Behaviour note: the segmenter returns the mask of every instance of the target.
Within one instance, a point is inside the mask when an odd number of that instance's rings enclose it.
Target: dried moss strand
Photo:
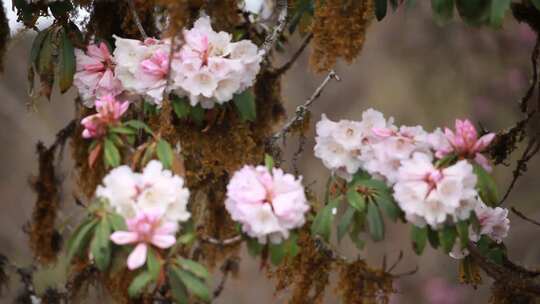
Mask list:
[[[324,89],[331,80],[334,79],[340,82],[340,78],[333,69],[328,74],[323,81],[310,97],[306,101],[305,103],[297,107],[295,112],[295,116],[289,119],[285,125],[278,132],[273,135],[270,142],[272,146],[276,141],[285,136],[291,129],[294,125],[303,120],[307,112],[309,107],[320,97]]]
[[[127,0],[129,8],[133,16],[133,19],[143,39],[149,38],[145,31],[143,27],[134,4],[133,0]]]
[[[271,33],[266,38],[263,44],[262,49],[264,51],[264,55],[267,56],[273,48],[279,37],[284,30],[287,23],[288,5],[287,0],[278,0],[276,4],[276,10],[279,11],[278,20],[276,25]]]
[[[222,239],[222,240],[210,237],[205,236],[201,236],[200,239],[204,242],[215,245],[223,246],[232,245],[242,241],[242,236],[240,235],[236,235],[238,236],[230,237],[232,238]]]

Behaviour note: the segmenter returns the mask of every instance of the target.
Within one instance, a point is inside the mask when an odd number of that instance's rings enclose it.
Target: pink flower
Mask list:
[[[145,264],[149,244],[162,249],[168,248],[174,245],[176,241],[175,234],[179,226],[174,222],[166,222],[162,221],[162,214],[151,212],[146,213],[140,213],[135,217],[127,220],[128,231],[116,231],[109,237],[116,245],[136,244],[135,248],[130,254],[127,261],[127,265],[130,270],[136,269]]]
[[[488,160],[484,155],[480,154],[488,147],[495,137],[495,133],[489,133],[479,138],[475,127],[468,119],[462,120],[457,119],[455,123],[455,132],[448,128],[445,128],[444,134],[450,145],[448,146],[436,147],[437,151],[437,157],[441,158],[455,151],[459,156],[464,158],[473,159],[488,171],[492,171]]]
[[[116,77],[114,73],[114,66],[113,58],[106,44],[102,42],[99,44],[88,45],[86,53],[78,49],[75,51],[77,66],[77,71],[74,76],[74,84],[78,89],[81,97],[87,106],[92,106],[95,98],[99,98],[106,95],[110,95],[115,96],[121,93],[123,89],[121,82]]]
[[[117,123],[121,117],[127,110],[129,106],[129,101],[118,102],[112,95],[107,95],[95,101],[97,113],[86,117],[81,120],[81,124],[85,127],[82,134],[83,138],[98,138],[105,135],[108,126]]]
[[[283,239],[287,239],[289,235],[289,230],[302,226],[305,222],[305,213],[310,209],[300,179],[296,179],[293,175],[284,173],[281,169],[274,168],[271,173],[266,167],[262,166],[255,167],[251,166],[245,166],[233,175],[227,187],[227,197],[225,205],[233,220],[240,222],[244,231],[250,236],[258,239],[260,243],[266,243],[268,237],[272,243],[280,243]]]

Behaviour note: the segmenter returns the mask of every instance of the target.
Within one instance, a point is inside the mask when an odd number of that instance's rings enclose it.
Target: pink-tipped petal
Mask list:
[[[113,233],[112,233],[110,237],[111,241],[118,245],[122,245],[129,244],[137,242],[138,238],[137,234],[133,232],[121,231],[117,231]]]
[[[473,147],[474,151],[479,152],[483,151],[485,148],[489,146],[494,139],[496,135],[495,133],[489,133],[484,135],[480,138],[478,140]]]
[[[174,234],[178,229],[178,224],[175,222],[166,222],[162,224],[155,230],[156,234]]]
[[[172,235],[160,234],[156,234],[152,236],[151,243],[157,247],[161,248],[163,249],[168,248],[174,245],[176,241],[176,238]]]
[[[489,161],[485,156],[480,153],[476,153],[475,157],[475,161],[484,168],[487,172],[491,172],[492,170],[492,168]]]
[[[148,249],[147,244],[143,243],[139,243],[135,248],[130,254],[127,261],[127,265],[130,270],[133,270],[138,268],[145,264],[147,255],[147,251]]]
[[[387,128],[380,128],[374,127],[373,129],[372,127],[372,132],[376,135],[384,138],[392,136],[394,132],[391,129]]]

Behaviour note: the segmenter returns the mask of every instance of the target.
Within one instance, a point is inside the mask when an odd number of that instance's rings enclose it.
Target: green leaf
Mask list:
[[[128,135],[137,134],[137,130],[133,128],[125,126],[118,126],[116,127],[110,127],[109,130],[114,133],[120,134],[124,134]]]
[[[183,304],[189,304],[189,300],[186,288],[185,286],[180,279],[175,273],[173,269],[173,267],[169,267],[168,272],[168,276],[172,294],[173,298],[174,299],[176,303]]]
[[[176,96],[175,96],[171,99],[172,103],[173,109],[176,115],[179,119],[183,119],[188,117],[190,113],[191,107],[187,99]]]
[[[504,20],[505,15],[509,10],[510,8],[511,0],[492,0],[491,3],[490,14],[489,18],[490,24],[492,27],[499,28],[501,27]]]
[[[311,227],[311,233],[314,235],[319,235],[328,242],[330,238],[331,230],[332,223],[340,200],[339,199],[334,199],[327,204],[317,215],[314,220]]]
[[[375,200],[379,207],[383,209],[392,221],[396,222],[395,221],[399,218],[400,218],[402,214],[402,211],[399,207],[394,199],[391,195],[391,194],[385,191],[380,191],[375,195],[376,199]]]
[[[189,244],[195,240],[196,238],[196,234],[192,232],[190,232],[182,235],[178,238],[177,242],[181,244]]]
[[[472,25],[477,26],[481,25],[488,21],[490,10],[491,0],[455,0],[457,9],[460,15],[465,22]]]
[[[439,240],[442,248],[445,253],[449,253],[452,249],[456,240],[457,236],[457,232],[455,227],[453,226],[445,225],[439,232]]]
[[[263,249],[263,245],[259,243],[257,239],[253,238],[247,238],[246,240],[246,244],[248,251],[249,254],[253,257],[260,255]]]
[[[74,256],[79,255],[86,247],[91,238],[93,229],[94,229],[99,219],[93,218],[94,219],[89,219],[82,223],[73,233],[67,243],[67,260],[68,262],[72,260]]]
[[[30,54],[29,63],[37,68],[38,62],[38,57],[40,53],[43,43],[49,32],[50,28],[46,29],[38,32],[37,36],[34,39],[32,45]]]
[[[158,158],[162,163],[164,167],[164,168],[169,169],[172,167],[173,157],[173,151],[170,145],[166,140],[162,139],[160,139],[157,143],[156,151]]]
[[[364,239],[363,241],[360,237],[360,233],[364,231],[365,215],[366,214],[355,212],[355,214],[352,225],[352,229],[349,232],[349,237],[354,244],[357,248],[357,249],[361,250],[364,248],[365,244]]]
[[[109,223],[110,221],[111,226],[114,231],[125,231],[127,228],[125,221],[123,217],[116,213],[109,213],[107,216]]]
[[[349,188],[346,194],[349,205],[354,208],[359,212],[364,212],[366,208],[366,204],[364,196],[357,192],[355,187],[351,187],[353,188]]]
[[[363,180],[367,180],[371,179],[371,176],[366,172],[360,169],[353,175],[352,181],[349,183],[349,187],[358,183],[356,182]]]
[[[486,254],[486,257],[493,262],[499,265],[502,265],[504,261],[504,259],[505,253],[503,249],[499,248],[495,248],[491,250]]]
[[[428,227],[428,240],[432,248],[436,249],[438,248],[440,243],[439,239],[439,235],[438,232]]]
[[[183,283],[191,293],[192,293],[200,299],[204,301],[209,302],[211,298],[210,292],[208,286],[204,283],[197,277],[190,272],[184,270],[173,266],[174,273]]]
[[[477,164],[474,164],[474,171],[477,177],[477,189],[482,200],[485,204],[491,207],[496,207],[499,203],[499,197],[496,184],[492,176],[481,166]]]
[[[448,22],[449,21],[453,18],[454,6],[454,0],[431,0],[431,6],[436,20],[439,24],[443,24]]]
[[[112,133],[108,133],[107,135],[107,139],[108,138],[113,142],[115,146],[120,147],[124,146],[124,143],[122,139],[118,134]]]
[[[374,241],[380,241],[384,239],[384,223],[379,209],[377,205],[373,203],[369,203],[367,209],[367,219],[368,229],[371,236]]]
[[[110,240],[111,228],[109,223],[106,217],[105,217],[98,223],[95,231],[90,250],[94,258],[95,263],[98,269],[103,272],[106,271],[110,263],[111,257],[111,244]]]
[[[146,262],[148,273],[150,273],[152,277],[152,280],[157,281],[158,278],[161,271],[161,265],[162,265],[155,252],[153,249],[149,248],[147,256],[147,260]]]
[[[346,211],[345,213],[340,220],[340,221],[337,227],[337,234],[338,242],[340,242],[347,233],[348,232],[354,218],[356,212],[355,208],[349,206]]]
[[[421,255],[423,252],[426,246],[428,237],[428,228],[427,226],[422,228],[412,225],[411,236],[411,238],[413,242],[413,249],[417,255]]]
[[[265,154],[265,165],[271,173],[274,166],[274,159],[269,154]]]
[[[112,167],[116,167],[120,165],[120,153],[118,149],[115,145],[109,138],[105,138],[104,141],[104,153],[105,157],[104,158],[105,164],[108,168],[108,166]]]
[[[123,125],[134,128],[138,130],[143,130],[147,132],[149,134],[153,134],[152,130],[151,129],[148,125],[141,121],[137,120],[131,120],[123,123]]]
[[[75,58],[74,47],[66,32],[66,30],[62,30],[60,43],[61,43],[59,50],[60,51],[59,62],[57,68],[57,74],[59,86],[61,93],[65,93],[72,85],[73,81],[73,77],[75,73],[76,69],[76,62]]]
[[[128,293],[129,297],[134,298],[138,297],[144,290],[147,285],[151,282],[153,281],[153,277],[151,273],[147,271],[144,271],[135,277],[128,288]]]
[[[285,242],[285,246],[286,256],[290,257],[294,257],[298,254],[300,250],[297,242],[298,240],[298,235],[295,231],[291,231],[289,237]]]
[[[387,10],[387,0],[375,0],[375,14],[378,21],[380,21],[386,16]]]
[[[531,0],[532,3],[536,9],[540,10],[540,0]]]
[[[269,246],[270,259],[273,265],[279,265],[285,256],[286,256],[286,252],[285,247],[283,243],[277,244],[270,243]]]
[[[456,225],[457,232],[459,237],[460,241],[462,247],[467,246],[467,245],[469,241],[469,223],[466,221],[459,221]]]
[[[53,2],[49,3],[49,8],[54,17],[57,19],[64,17],[68,17],[67,14],[73,9],[73,5],[68,1],[55,1],[57,2]]]
[[[240,117],[242,121],[255,121],[256,117],[256,106],[255,97],[249,89],[243,92],[234,96],[234,103],[238,111]]]
[[[203,124],[204,120],[205,111],[201,106],[200,104],[197,104],[197,106],[191,108],[190,115],[191,119],[196,123],[196,125],[200,126]]]
[[[207,280],[209,277],[209,273],[207,269],[202,265],[192,260],[186,259],[179,257],[178,262],[181,268],[190,272],[202,279]]]

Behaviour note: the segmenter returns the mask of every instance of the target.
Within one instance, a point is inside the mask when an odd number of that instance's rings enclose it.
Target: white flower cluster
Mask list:
[[[129,166],[121,166],[114,169],[103,179],[103,185],[98,186],[96,193],[96,197],[106,199],[114,211],[118,213],[127,219],[133,218],[140,214],[163,214],[163,221],[173,222],[186,221],[190,216],[187,206],[189,195],[189,190],[184,187],[184,181],[181,177],[174,175],[168,170],[164,170],[160,161],[152,160],[147,165],[142,173],[133,172]]]
[[[325,166],[339,176],[350,181],[353,175],[361,169],[386,182],[393,190],[396,201],[405,214],[407,220],[415,225],[422,227],[428,225],[433,229],[438,229],[446,223],[452,223],[469,218],[471,212],[481,206],[485,206],[480,200],[476,188],[477,180],[471,162],[481,158],[477,156],[489,143],[494,138],[491,134],[478,138],[476,131],[469,121],[456,121],[456,134],[447,129],[444,134],[439,128],[430,134],[420,126],[395,126],[392,118],[386,120],[380,112],[370,109],[363,113],[361,121],[342,120],[338,122],[330,121],[324,114],[316,127],[316,145],[314,149],[315,155],[322,160]],[[436,161],[451,153],[464,158],[449,166],[437,167]],[[490,225],[494,227],[506,227],[506,214],[502,217],[495,217],[498,222]],[[485,233],[498,240],[495,234]],[[497,235],[505,235],[507,230]],[[481,161],[484,165],[488,166],[487,162]]]

